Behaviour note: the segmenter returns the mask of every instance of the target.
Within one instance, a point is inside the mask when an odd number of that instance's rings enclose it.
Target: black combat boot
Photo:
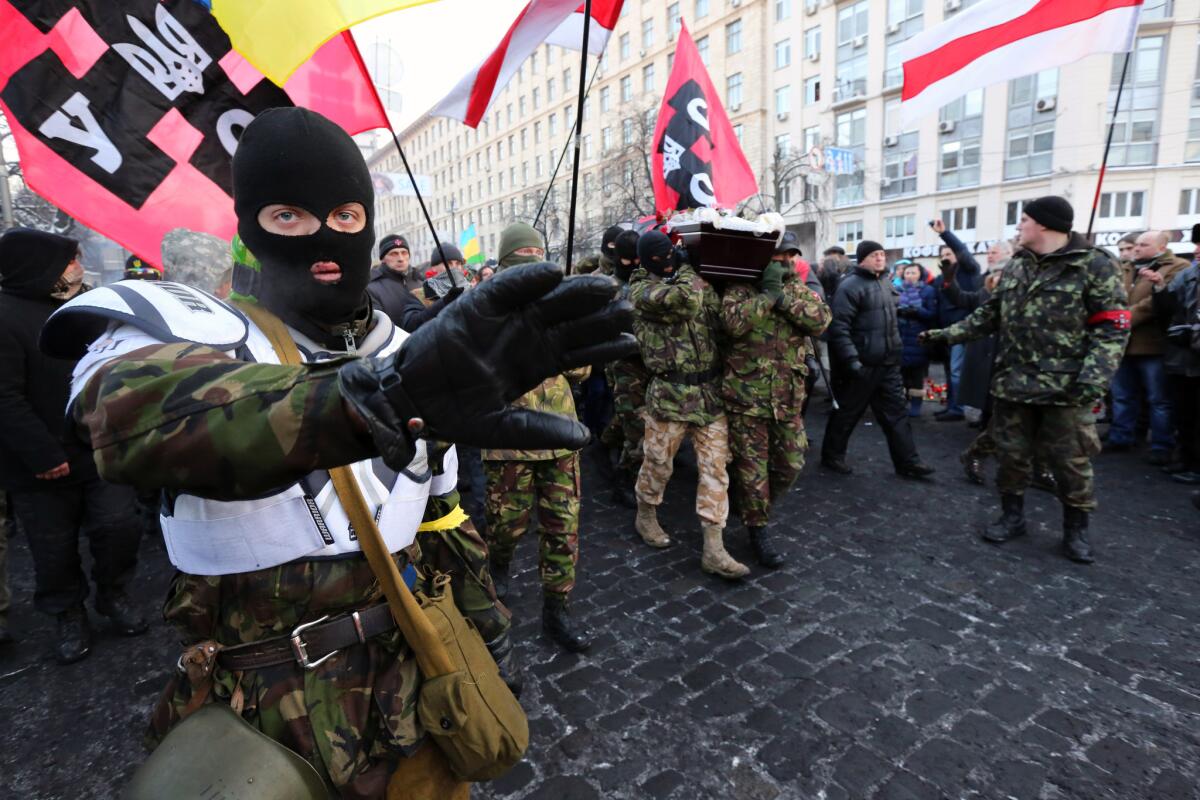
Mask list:
[[[96,611],[109,619],[112,630],[122,636],[137,636],[145,633],[148,629],[148,625],[143,615],[138,611],[129,597],[123,591],[102,597],[98,597],[95,604]]]
[[[1003,543],[1026,534],[1027,530],[1024,515],[1024,495],[1002,494],[1001,499],[1002,514],[1000,518],[986,526],[982,535],[983,540],[993,543]]]
[[[509,581],[510,563],[500,563],[493,559],[489,559],[489,568],[497,598],[502,601],[506,599],[509,591]]]
[[[523,687],[523,671],[515,652],[510,631],[507,630],[489,642],[485,643],[489,651],[496,662],[502,679],[516,698],[520,698]]]
[[[1057,494],[1057,481],[1052,471],[1043,463],[1039,462],[1035,462],[1031,483],[1031,487],[1053,494]]]
[[[921,480],[929,479],[934,474],[936,470],[932,467],[918,460],[907,464],[897,466],[895,470],[897,475],[907,478]]]
[[[543,630],[551,639],[568,651],[577,653],[585,651],[591,647],[591,633],[583,623],[578,623],[572,620],[566,596],[548,593],[544,595],[543,612]]]
[[[821,466],[837,474],[845,475],[849,475],[853,473],[853,469],[845,462],[844,456],[837,456],[831,455],[827,456],[823,455],[820,461]]]
[[[782,566],[785,560],[783,555],[777,548],[777,539],[772,531],[767,526],[755,527],[747,526],[751,546],[758,563],[765,567],[773,569]]]
[[[636,510],[638,506],[634,486],[635,478],[627,469],[619,468],[614,471],[612,482],[612,499],[615,504],[631,509]]]
[[[985,485],[986,481],[982,459],[970,450],[967,450],[960,454],[960,460],[964,468],[965,475],[970,482],[979,485]]]
[[[1072,507],[1064,506],[1063,513],[1063,528],[1064,532],[1063,545],[1064,554],[1071,560],[1078,563],[1089,564],[1094,562],[1093,549],[1087,540],[1088,512]]]
[[[91,631],[86,608],[81,604],[57,615],[57,624],[55,652],[58,663],[65,665],[80,661],[90,653],[91,643]]]

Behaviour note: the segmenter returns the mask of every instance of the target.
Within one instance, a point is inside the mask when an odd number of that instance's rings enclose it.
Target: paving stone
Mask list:
[[[843,642],[825,633],[817,632],[808,636],[789,649],[789,653],[799,659],[811,663],[817,663],[838,652],[844,648]]]
[[[849,734],[854,734],[874,723],[879,718],[879,710],[858,692],[845,692],[826,701],[817,707],[817,715],[835,728]]]
[[[851,797],[868,797],[870,789],[893,771],[893,766],[861,746],[854,745],[839,760],[834,775],[834,780],[848,791]]]
[[[1037,698],[1033,697],[1027,693],[1008,686],[1001,686],[994,689],[983,698],[980,706],[1001,720],[1012,725],[1016,725],[1026,720],[1041,707]]]
[[[977,759],[973,754],[961,745],[949,739],[938,737],[930,740],[921,746],[903,762],[905,767],[916,774],[928,776],[944,791],[951,793],[959,787],[967,774],[975,765]]]
[[[955,710],[958,706],[956,699],[952,696],[940,691],[932,690],[916,692],[909,696],[905,703],[905,712],[920,725],[926,725],[935,722],[945,715]]]

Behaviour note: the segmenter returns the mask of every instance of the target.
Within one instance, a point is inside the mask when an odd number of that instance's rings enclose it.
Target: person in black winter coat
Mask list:
[[[426,304],[416,295],[422,291],[423,283],[418,271],[410,265],[410,253],[406,239],[402,236],[393,234],[383,240],[380,246],[380,256],[383,262],[373,273],[367,289],[373,303],[382,310],[398,326],[411,334],[423,324],[432,319],[449,303],[458,297],[465,288],[465,280],[459,278],[459,285],[450,289],[445,296]],[[462,260],[461,254],[453,246],[444,244],[448,259]],[[439,257],[436,264],[442,264]]]
[[[939,253],[943,272],[950,268],[956,271],[960,287],[967,291],[978,291],[982,286],[982,270],[980,265],[964,244],[952,231],[948,230],[942,220],[934,220],[932,228],[942,239],[944,243]],[[955,344],[950,347],[947,374],[947,407],[934,415],[940,421],[956,421],[965,418],[961,402],[958,396],[962,372],[966,355],[966,344]],[[947,327],[967,317],[969,313],[967,309],[957,306],[945,291],[947,281],[942,284],[942,292],[939,298],[939,313],[938,328]]]
[[[1177,482],[1194,485],[1200,482],[1200,265],[1194,264],[1179,272],[1169,284],[1159,281],[1152,291],[1152,306],[1155,316],[1168,325],[1167,343],[1164,353],[1164,366],[1173,401],[1181,459],[1180,463],[1168,467]]]
[[[96,611],[110,619],[115,630],[127,636],[143,633],[148,627],[124,591],[134,571],[141,533],[133,489],[100,481],[89,448],[64,434],[70,379],[75,362],[47,357],[38,350],[39,331],[52,312],[82,288],[83,269],[77,242],[59,235],[17,228],[0,236],[0,486],[11,493],[13,512],[27,535],[35,569],[34,607],[57,618],[57,658],[63,664],[84,658],[90,650],[90,630],[84,602],[90,590],[81,568],[78,547],[79,534],[86,531],[93,559],[92,576],[97,588]]]
[[[895,265],[901,281],[898,291],[897,311],[899,331],[902,342],[902,361],[901,372],[909,403],[908,416],[920,417],[929,365],[929,351],[918,342],[920,333],[931,328],[937,317],[938,295],[924,267],[907,260],[902,260]]]
[[[853,472],[844,460],[850,435],[867,408],[871,408],[887,439],[889,450],[896,472],[903,477],[925,478],[935,471],[920,461],[908,416],[901,374],[902,343],[899,335],[895,289],[887,278],[886,254],[879,243],[864,241],[857,246],[858,266],[841,281],[833,300],[833,320],[829,328],[829,345],[832,364],[834,393],[838,404],[828,422],[822,448],[822,465],[841,475]]]

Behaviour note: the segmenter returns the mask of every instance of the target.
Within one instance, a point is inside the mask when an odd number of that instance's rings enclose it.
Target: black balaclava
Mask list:
[[[607,228],[602,237],[602,244],[601,251],[603,255],[614,259],[617,257],[616,250],[616,241],[625,229],[615,225]]]
[[[637,253],[641,266],[656,275],[663,277],[675,271],[675,266],[672,256],[673,246],[669,237],[658,231],[650,231],[639,238],[637,245]]]
[[[60,281],[80,247],[78,241],[52,233],[24,228],[15,228],[0,236],[0,288],[4,293],[36,300],[64,299],[69,287],[61,285]]]
[[[624,230],[616,238],[614,242],[615,253],[613,257],[614,271],[619,280],[627,283],[637,265],[638,254],[637,249],[639,234],[633,230]],[[622,259],[629,260],[630,264],[624,264]]]
[[[257,300],[287,323],[318,343],[333,346],[345,341],[346,331],[364,335],[371,305],[366,295],[374,246],[374,192],[369,172],[357,146],[347,132],[320,114],[300,107],[271,108],[254,119],[243,131],[233,161],[233,184],[239,236],[262,266]],[[312,213],[321,223],[316,234],[289,237],[265,231],[256,219],[262,208],[272,204],[292,205]],[[326,224],[334,209],[351,201],[363,205],[367,222],[359,233],[338,232]],[[318,262],[334,262],[341,268],[341,279],[335,284],[322,284],[313,277],[310,269]]]

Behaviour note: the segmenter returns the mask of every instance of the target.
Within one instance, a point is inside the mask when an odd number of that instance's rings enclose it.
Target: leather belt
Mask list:
[[[338,651],[395,629],[396,623],[386,602],[330,620],[328,616],[298,626],[288,635],[221,649],[216,658],[221,667],[231,671],[253,670],[293,662],[307,670],[313,669]]]
[[[689,372],[671,371],[657,374],[661,379],[669,383],[683,385],[697,386],[709,383],[721,376],[722,371],[719,365],[701,372]]]

